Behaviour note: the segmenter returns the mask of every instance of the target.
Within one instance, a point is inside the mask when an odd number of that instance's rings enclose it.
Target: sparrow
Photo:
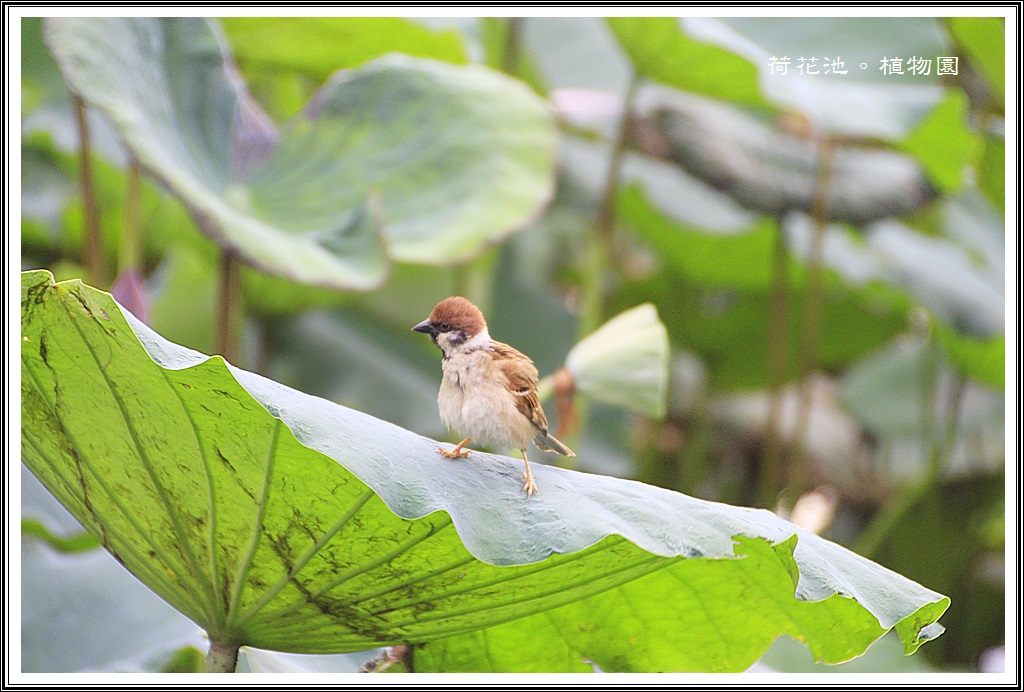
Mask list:
[[[444,456],[451,459],[468,456],[469,451],[463,447],[472,440],[482,445],[503,450],[514,448],[522,451],[525,465],[523,489],[529,497],[538,490],[527,457],[527,446],[531,440],[539,449],[573,457],[575,452],[548,433],[548,423],[537,394],[538,372],[533,362],[519,351],[490,337],[483,313],[471,302],[459,295],[438,302],[426,320],[414,326],[411,330],[428,334],[442,353],[442,380],[438,396],[439,415],[447,428],[467,436],[451,450],[437,449]]]

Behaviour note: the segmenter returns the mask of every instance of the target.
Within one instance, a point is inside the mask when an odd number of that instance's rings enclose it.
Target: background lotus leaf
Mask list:
[[[218,24],[200,18],[49,18],[44,34],[70,88],[108,117],[138,161],[179,196],[208,235],[255,267],[299,282],[336,288],[365,289],[378,285],[387,273],[388,259],[437,264],[465,260],[523,225],[550,196],[554,163],[554,126],[545,104],[520,83],[480,66],[460,66],[397,55],[386,56],[352,71],[335,73],[302,110],[279,129],[252,99],[234,67]]]

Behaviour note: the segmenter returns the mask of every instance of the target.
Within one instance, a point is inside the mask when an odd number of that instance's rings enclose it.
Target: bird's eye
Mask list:
[[[447,322],[442,322],[438,327],[439,331],[443,332],[447,332],[451,330],[451,325]]]

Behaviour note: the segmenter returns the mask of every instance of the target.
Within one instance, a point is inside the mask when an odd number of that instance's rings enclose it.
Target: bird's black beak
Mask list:
[[[415,331],[428,334],[432,336],[436,335],[436,330],[428,319],[414,326],[411,330]]]

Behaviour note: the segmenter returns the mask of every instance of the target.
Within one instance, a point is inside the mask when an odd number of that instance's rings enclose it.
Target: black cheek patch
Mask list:
[[[454,330],[449,333],[448,340],[449,344],[453,347],[458,347],[468,341],[468,336],[464,330],[458,329],[460,330]]]

